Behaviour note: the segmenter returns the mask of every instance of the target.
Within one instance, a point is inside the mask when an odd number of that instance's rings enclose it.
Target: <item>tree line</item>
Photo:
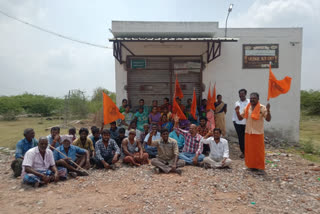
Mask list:
[[[109,95],[111,99],[115,102],[116,98],[116,94],[103,88],[100,87],[95,89],[91,98],[84,95],[84,93],[79,90],[73,90],[66,95],[64,99],[62,98],[58,98],[42,95],[37,95],[26,93],[21,95],[11,96],[0,96],[0,114],[4,120],[15,120],[17,115],[26,114],[31,116],[38,115],[43,117],[54,116],[65,116],[67,112],[71,117],[78,118],[84,118],[90,113],[95,113],[102,110],[102,91]]]

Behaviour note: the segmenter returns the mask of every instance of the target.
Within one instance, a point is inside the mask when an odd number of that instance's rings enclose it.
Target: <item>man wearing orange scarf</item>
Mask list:
[[[239,120],[246,119],[245,138],[245,163],[247,167],[253,170],[258,170],[259,174],[263,174],[265,167],[265,156],[264,133],[264,118],[267,122],[271,121],[270,106],[269,102],[266,106],[260,104],[259,99],[259,94],[254,92],[250,94],[250,103],[246,107],[240,115],[240,108],[238,105],[235,109],[237,116]]]

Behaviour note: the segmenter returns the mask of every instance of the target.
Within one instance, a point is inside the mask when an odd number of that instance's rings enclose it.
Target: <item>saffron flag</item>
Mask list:
[[[213,109],[214,111],[215,109],[214,103],[216,102],[216,84],[215,82],[213,91],[212,95]]]
[[[196,93],[194,88],[193,93],[193,97],[191,107],[190,113],[196,121],[197,118],[196,115],[197,102],[196,97]]]
[[[185,115],[182,111],[180,107],[175,98],[175,96],[174,96],[172,109],[172,113],[175,115],[178,115],[179,119],[185,120],[187,119]]]
[[[119,119],[120,119],[124,120],[125,116],[124,115],[120,113],[118,108],[108,95],[103,92],[103,118],[104,124],[108,124]]]
[[[174,99],[177,97],[179,97],[181,100],[183,97],[184,96],[179,84],[177,76],[177,75],[176,73],[175,88],[175,95]]]
[[[280,95],[280,94],[284,94],[288,92],[290,90],[291,82],[292,78],[287,76],[283,79],[281,80],[277,80],[273,73],[271,69],[271,63],[269,66],[269,76],[268,95],[268,100],[267,98],[268,102],[270,98],[274,98]]]
[[[207,101],[206,110],[210,110],[210,109],[214,110],[215,109],[213,100],[211,96],[211,94],[210,85],[209,88],[208,92]]]

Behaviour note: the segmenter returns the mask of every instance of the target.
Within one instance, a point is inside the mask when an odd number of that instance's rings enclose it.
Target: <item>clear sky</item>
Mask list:
[[[31,23],[73,38],[112,47],[108,40],[112,36],[109,30],[112,20],[146,21],[219,21],[219,26],[223,28],[229,4],[233,2],[234,6],[228,22],[228,27],[303,27],[302,87],[302,89],[320,90],[319,82],[320,76],[319,67],[315,62],[320,59],[317,54],[320,49],[320,0],[314,0],[196,0],[135,0],[119,0],[115,1],[99,0],[22,0],[0,0],[0,10]],[[93,90],[100,86],[115,92],[114,60],[111,49],[102,49],[75,43],[37,30],[6,17],[0,14],[0,95],[14,95],[26,92],[61,97],[68,93],[68,89],[79,89],[85,91],[87,96],[91,96]]]

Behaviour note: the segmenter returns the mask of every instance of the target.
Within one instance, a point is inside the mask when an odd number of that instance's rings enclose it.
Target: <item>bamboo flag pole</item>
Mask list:
[[[69,160],[69,161],[78,167],[82,170],[89,174],[89,172],[88,171],[84,169],[76,163],[70,159]],[[70,158],[68,157],[60,151],[58,150],[54,147],[49,144],[50,148],[54,149],[56,151],[62,155],[66,158]]]

